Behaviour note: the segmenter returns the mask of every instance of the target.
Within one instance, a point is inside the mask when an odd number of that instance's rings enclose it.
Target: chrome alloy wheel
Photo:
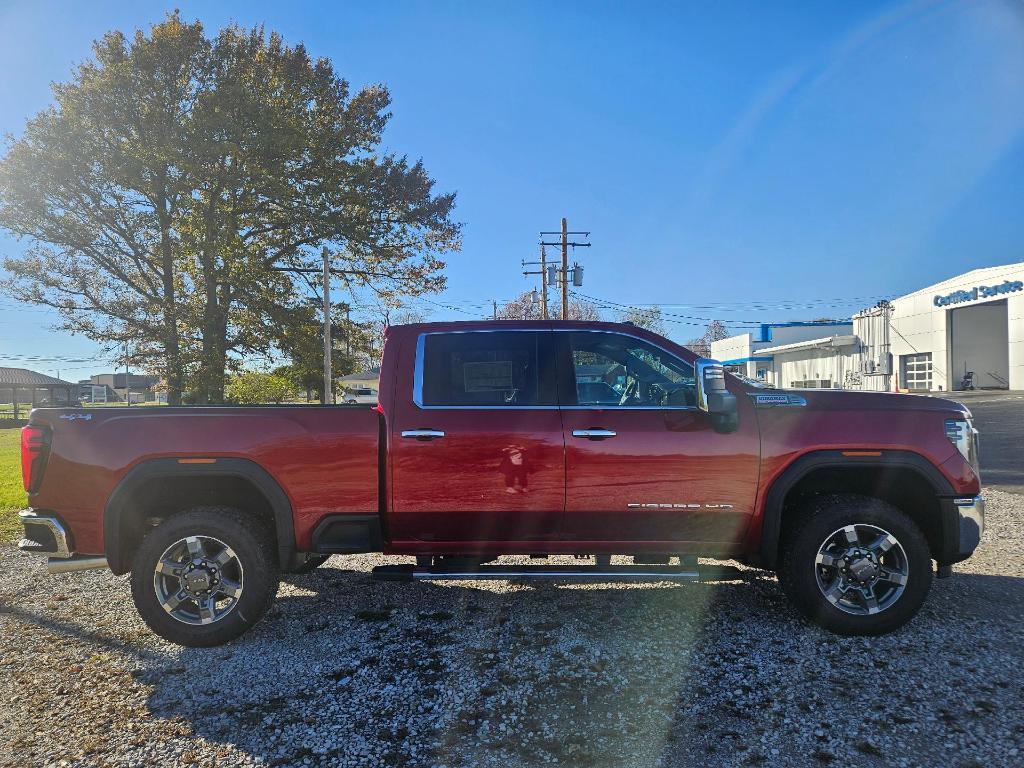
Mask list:
[[[909,562],[903,547],[892,534],[874,525],[852,524],[839,529],[828,536],[819,548],[814,565],[818,587],[827,600],[844,612],[856,615],[873,615],[885,610],[895,604],[905,590],[909,574]]]
[[[243,568],[235,552],[219,539],[205,536],[189,536],[174,543],[164,551],[154,570],[154,588],[159,603],[168,614],[177,620],[190,625],[206,625],[220,620],[230,613],[238,603],[243,590]]]

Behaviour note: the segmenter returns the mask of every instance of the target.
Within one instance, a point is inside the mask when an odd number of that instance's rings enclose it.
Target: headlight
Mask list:
[[[978,453],[978,433],[970,419],[951,419],[945,421],[945,432],[948,438],[979,476]]]

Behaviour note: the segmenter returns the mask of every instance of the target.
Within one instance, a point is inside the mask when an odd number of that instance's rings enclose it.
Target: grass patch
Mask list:
[[[16,513],[27,506],[27,498],[22,485],[20,454],[20,429],[0,429],[0,542],[8,542],[21,535],[21,527]]]

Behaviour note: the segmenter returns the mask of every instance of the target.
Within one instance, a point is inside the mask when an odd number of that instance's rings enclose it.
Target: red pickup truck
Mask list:
[[[378,406],[178,407],[118,409],[35,409],[23,434],[24,481],[33,507],[24,512],[22,549],[49,554],[51,572],[108,566],[116,574],[130,573],[134,602],[148,625],[164,638],[186,645],[216,645],[235,638],[259,620],[277,592],[279,573],[313,569],[332,554],[371,552],[415,556],[415,563],[379,567],[374,577],[393,579],[527,578],[684,580],[716,577],[698,566],[697,556],[727,558],[777,572],[782,588],[800,612],[832,631],[847,634],[879,634],[900,627],[918,611],[932,582],[934,560],[941,576],[976,549],[985,523],[977,460],[977,434],[965,406],[945,399],[882,393],[768,389],[725,373],[721,365],[630,324],[522,321],[397,325],[386,333]],[[576,554],[578,566],[492,564],[498,556]],[[632,565],[611,565],[611,555],[632,556]]]

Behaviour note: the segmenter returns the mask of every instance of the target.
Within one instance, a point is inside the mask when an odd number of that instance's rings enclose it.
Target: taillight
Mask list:
[[[36,425],[28,425],[22,429],[21,437],[23,485],[26,491],[31,494],[37,491],[41,482],[50,451],[51,433],[48,427]]]

